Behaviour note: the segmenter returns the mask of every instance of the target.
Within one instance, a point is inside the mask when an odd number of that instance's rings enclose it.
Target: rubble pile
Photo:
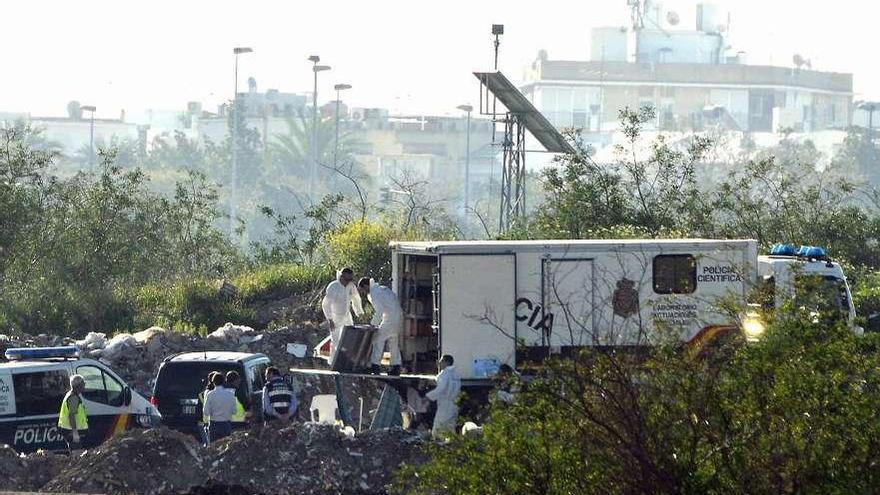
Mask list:
[[[154,494],[164,493],[213,494],[384,494],[402,465],[419,465],[427,460],[422,448],[423,439],[417,434],[400,429],[372,430],[347,435],[331,424],[295,423],[283,428],[261,427],[237,433],[206,448],[199,445],[189,436],[168,429],[132,430],[94,449],[71,456],[39,453],[21,457],[8,448],[0,450],[0,489],[82,493],[121,493]]]
[[[67,466],[56,476],[42,487],[42,491],[78,493],[123,493],[156,494],[182,491],[205,483],[205,452],[191,436],[163,428],[146,430],[132,430],[123,435],[112,439],[98,447],[67,459]]]
[[[348,493],[375,494],[386,492],[386,488],[393,480],[394,472],[404,464],[422,463],[424,459],[419,448],[423,441],[418,435],[400,429],[370,430],[349,437],[331,425],[307,423],[287,427],[283,429],[263,428],[235,435],[208,447],[214,458],[208,469],[208,477],[217,484],[242,486],[253,492],[269,494],[325,494]]]
[[[9,445],[0,445],[0,490],[18,491],[27,490],[38,490],[61,471],[62,464],[66,458],[59,455],[40,452],[26,456],[19,455]]]
[[[326,367],[325,361],[311,357],[315,346],[326,336],[327,331],[314,324],[306,323],[296,327],[285,327],[259,332],[249,327],[228,323],[205,337],[171,331],[156,326],[133,334],[121,333],[109,339],[106,334],[91,332],[82,340],[74,341],[57,337],[40,336],[25,340],[0,340],[6,347],[75,344],[82,350],[82,356],[100,360],[112,368],[135,390],[145,396],[150,396],[160,362],[167,356],[181,352],[213,350],[265,353],[279,369],[286,371],[292,367],[307,368]],[[304,347],[301,357],[288,352],[288,344],[298,344]]]

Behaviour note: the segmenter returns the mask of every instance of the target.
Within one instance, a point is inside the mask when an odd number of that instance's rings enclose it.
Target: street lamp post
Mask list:
[[[472,105],[460,105],[456,108],[467,113],[466,141],[466,149],[465,172],[465,185],[464,204],[465,212],[469,209],[469,190],[470,160],[470,142],[471,120],[471,113],[473,109]]]
[[[230,210],[230,237],[235,233],[235,222],[237,202],[237,174],[238,134],[237,130],[238,126],[238,65],[239,55],[254,52],[250,47],[235,47],[233,50],[235,60],[234,65],[234,97],[231,115],[232,119],[232,142],[231,187]]]
[[[90,131],[89,164],[90,170],[94,170],[94,127],[96,106],[82,106],[80,107],[82,111],[89,111],[91,116],[90,123]]]
[[[334,156],[334,169],[337,165],[338,154],[339,146],[339,121],[340,99],[340,92],[344,90],[352,89],[352,86],[347,84],[336,84],[334,88],[337,94],[336,102],[335,115],[335,133]]]
[[[309,175],[309,197],[310,203],[314,202],[313,196],[317,170],[318,158],[318,120],[317,97],[317,87],[318,73],[322,71],[328,71],[332,67],[325,65],[317,65],[321,58],[317,55],[313,55],[307,58],[313,63],[314,86],[313,91],[313,108],[312,131],[312,162]]]

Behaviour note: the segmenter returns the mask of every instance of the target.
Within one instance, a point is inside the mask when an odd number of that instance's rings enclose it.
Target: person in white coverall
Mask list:
[[[335,349],[343,327],[353,325],[352,309],[358,317],[364,314],[360,295],[353,281],[354,277],[351,268],[344,268],[337,273],[337,279],[333,281],[327,286],[322,303],[322,309],[330,327],[331,347]]]
[[[369,278],[365,277],[359,280],[358,287],[360,294],[366,296],[373,307],[374,313],[371,324],[379,328],[373,337],[371,359],[371,373],[379,374],[382,357],[387,344],[390,355],[391,375],[400,375],[401,355],[399,347],[399,337],[403,323],[403,312],[398,299],[391,289],[381,285]]]
[[[439,362],[439,366],[441,370],[436,379],[438,386],[425,394],[429,400],[437,402],[437,410],[433,421],[432,436],[436,439],[441,439],[452,434],[456,431],[456,423],[459,411],[457,401],[461,388],[460,378],[454,366],[454,358],[450,355],[443,355]]]

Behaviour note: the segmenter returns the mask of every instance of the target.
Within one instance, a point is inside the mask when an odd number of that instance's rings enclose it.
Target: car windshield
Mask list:
[[[797,306],[838,319],[847,317],[849,313],[849,300],[846,281],[833,276],[809,275],[799,275],[796,280],[795,289],[795,302]]]
[[[206,380],[209,373],[216,371],[224,373],[234,370],[239,371],[239,366],[232,363],[203,363],[171,362],[162,367],[156,383],[156,393],[167,394],[188,394],[194,397],[205,388]]]

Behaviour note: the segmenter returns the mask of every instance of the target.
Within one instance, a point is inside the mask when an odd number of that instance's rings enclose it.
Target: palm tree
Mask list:
[[[283,171],[292,172],[301,177],[307,176],[313,155],[312,150],[312,119],[300,110],[295,117],[289,117],[286,122],[288,129],[287,134],[276,134],[273,141],[268,143],[271,161]],[[325,168],[333,168],[334,154],[336,146],[336,123],[334,119],[322,119],[318,121],[317,134],[317,147],[318,163]],[[342,162],[351,160],[353,140],[351,131],[340,130],[337,161]]]

